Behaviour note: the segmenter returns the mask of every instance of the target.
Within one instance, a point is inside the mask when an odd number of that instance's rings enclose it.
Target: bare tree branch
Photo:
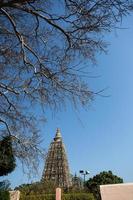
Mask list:
[[[95,75],[89,73],[89,64],[84,72],[84,61],[95,63],[97,53],[107,51],[107,45],[103,35],[115,28],[120,26],[122,18],[132,12],[133,8],[133,0],[85,0],[81,1],[75,0],[50,1],[36,0],[1,0],[0,3],[0,89],[0,126],[1,134],[9,134],[12,136],[14,151],[15,155],[28,166],[32,160],[33,167],[37,168],[39,156],[42,151],[40,148],[40,140],[36,122],[38,117],[35,111],[38,107],[45,110],[48,107],[53,111],[65,106],[65,102],[70,101],[75,107],[80,104],[85,107],[93,100],[96,95],[103,96],[107,96],[102,94],[103,90],[95,92],[90,89],[88,83],[89,78],[95,77]]]

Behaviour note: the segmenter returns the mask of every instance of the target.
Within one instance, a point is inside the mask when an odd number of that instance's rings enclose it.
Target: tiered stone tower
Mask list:
[[[57,129],[55,137],[53,141],[50,146],[47,156],[45,164],[44,173],[43,171],[42,181],[48,181],[48,180],[52,181],[57,184],[57,186],[65,188],[69,188],[72,185],[71,180],[67,158],[65,149],[64,144],[62,140],[62,135],[61,137],[60,129]]]

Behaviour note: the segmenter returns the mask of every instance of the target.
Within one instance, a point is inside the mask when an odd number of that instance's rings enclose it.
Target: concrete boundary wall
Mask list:
[[[123,184],[117,184],[105,185],[101,185],[100,187],[100,191],[102,200],[133,200],[133,183],[125,183]]]

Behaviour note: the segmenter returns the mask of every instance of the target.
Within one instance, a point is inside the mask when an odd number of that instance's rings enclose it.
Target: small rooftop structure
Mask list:
[[[79,178],[76,174],[75,172],[75,176],[72,177],[72,184],[73,188],[78,190],[83,189],[83,181],[80,177]]]
[[[117,184],[105,185],[101,185],[100,187],[100,191],[102,200],[133,200],[133,183],[125,183],[123,184]]]

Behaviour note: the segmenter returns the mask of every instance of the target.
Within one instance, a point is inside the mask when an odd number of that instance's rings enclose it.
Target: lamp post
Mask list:
[[[83,174],[84,180],[84,189],[85,187],[85,177],[91,173],[89,171],[81,170],[79,172],[82,176]]]

